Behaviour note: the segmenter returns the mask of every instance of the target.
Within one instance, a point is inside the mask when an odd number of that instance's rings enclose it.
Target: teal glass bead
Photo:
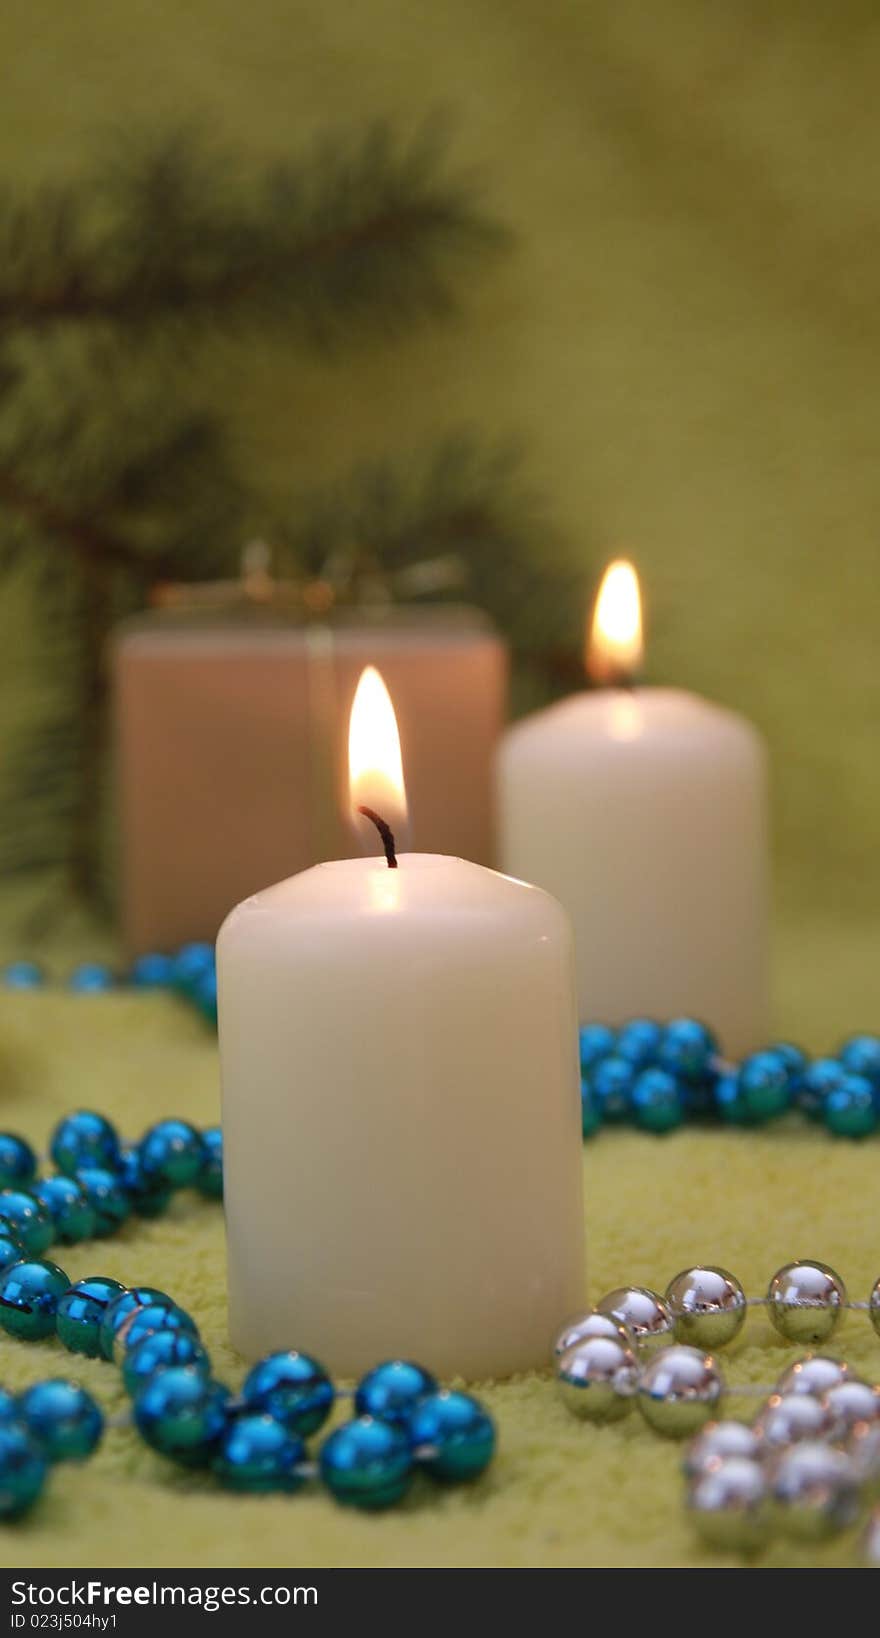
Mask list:
[[[400,1360],[393,1360],[378,1365],[360,1379],[356,1389],[354,1404],[357,1415],[369,1415],[405,1428],[418,1401],[427,1394],[436,1391],[438,1385],[436,1379],[420,1365]]]
[[[687,1018],[672,1020],[662,1031],[656,1057],[658,1066],[674,1076],[679,1076],[690,1082],[699,1082],[704,1079],[718,1055],[718,1044],[712,1031],[698,1020]]]
[[[197,1008],[209,1023],[216,1027],[218,1012],[217,985],[217,972],[212,968],[195,981],[192,987],[192,998]]]
[[[815,1060],[804,1068],[795,1087],[794,1098],[797,1106],[810,1120],[822,1120],[826,1097],[831,1090],[840,1085],[845,1077],[845,1071],[836,1059],[822,1058]]]
[[[56,1315],[58,1300],[70,1286],[69,1278],[60,1267],[46,1260],[30,1259],[11,1264],[0,1273],[0,1326],[11,1335],[24,1340],[37,1340],[50,1336],[56,1330]]]
[[[50,1462],[83,1460],[91,1455],[102,1438],[104,1423],[102,1412],[92,1396],[75,1382],[60,1377],[39,1382],[27,1390],[19,1400],[21,1417]]]
[[[716,1110],[721,1119],[728,1124],[747,1125],[751,1119],[737,1071],[721,1073],[714,1087],[714,1101]]]
[[[212,1471],[227,1488],[244,1493],[292,1492],[299,1488],[305,1479],[301,1469],[307,1455],[303,1442],[274,1417],[261,1412],[244,1412],[233,1416],[227,1425],[212,1463]]]
[[[119,1175],[120,1181],[130,1200],[134,1212],[143,1218],[154,1219],[164,1214],[171,1201],[173,1191],[156,1179],[148,1178],[144,1175],[138,1146],[126,1146],[121,1151]]]
[[[307,1438],[323,1425],[331,1411],[335,1396],[332,1383],[324,1367],[313,1357],[295,1350],[272,1353],[254,1366],[243,1382],[241,1396],[249,1409],[264,1411],[277,1418],[291,1432]]]
[[[581,1072],[586,1074],[603,1058],[613,1054],[616,1042],[616,1032],[607,1026],[599,1024],[590,1024],[581,1027],[579,1031],[579,1049]]]
[[[178,988],[190,995],[195,984],[205,973],[213,970],[215,965],[215,956],[214,947],[207,943],[196,942],[182,946],[173,959],[174,983]]]
[[[878,1114],[875,1093],[871,1082],[866,1076],[849,1074],[827,1093],[823,1107],[823,1120],[829,1130],[836,1135],[859,1139],[869,1135],[877,1128]]]
[[[125,1388],[131,1396],[135,1396],[149,1379],[159,1371],[175,1366],[192,1365],[198,1367],[208,1379],[211,1374],[208,1352],[196,1336],[184,1330],[165,1329],[151,1332],[127,1349],[122,1365],[122,1377]]]
[[[636,1078],[632,1093],[632,1110],[636,1125],[643,1129],[657,1133],[669,1131],[680,1125],[684,1116],[684,1103],[678,1083],[673,1075],[662,1069],[655,1068],[645,1070]]]
[[[848,1039],[841,1048],[838,1057],[845,1071],[849,1074],[863,1076],[871,1082],[876,1092],[880,1093],[880,1038],[872,1035],[857,1035]]]
[[[76,1172],[75,1179],[95,1217],[94,1237],[106,1237],[113,1235],[131,1215],[132,1203],[118,1172],[95,1166],[84,1166]]]
[[[783,1113],[789,1106],[791,1099],[791,1089],[788,1071],[783,1056],[771,1050],[766,1050],[754,1054],[744,1060],[739,1069],[739,1082],[747,1117],[752,1123],[761,1123]]]
[[[37,1168],[37,1158],[31,1146],[20,1135],[9,1133],[0,1133],[0,1188],[27,1188],[35,1177]]]
[[[116,988],[116,979],[111,969],[104,964],[90,962],[78,965],[68,977],[68,988],[77,993],[99,993]]]
[[[176,1305],[172,1306],[156,1304],[135,1308],[113,1334],[112,1361],[120,1366],[129,1349],[135,1348],[139,1342],[161,1331],[182,1332],[197,1338],[198,1330],[195,1322],[187,1312]]]
[[[51,1246],[55,1238],[55,1225],[50,1213],[31,1191],[4,1189],[0,1193],[0,1225],[6,1225],[20,1242],[27,1256],[38,1257]]]
[[[175,980],[174,957],[160,952],[149,952],[136,959],[132,965],[129,975],[129,983],[136,988],[170,988]]]
[[[51,1215],[55,1229],[55,1238],[67,1243],[75,1243],[93,1237],[96,1232],[97,1220],[95,1212],[76,1180],[62,1174],[37,1181],[33,1187],[34,1195]]]
[[[169,1295],[151,1287],[135,1287],[125,1289],[107,1305],[101,1319],[99,1333],[99,1348],[101,1356],[107,1360],[112,1360],[115,1334],[135,1310],[155,1305],[170,1308],[177,1306]]]
[[[367,1510],[379,1510],[393,1505],[401,1499],[409,1487],[413,1474],[413,1460],[408,1437],[402,1430],[389,1423],[366,1416],[345,1423],[328,1436],[320,1451],[320,1471],[322,1479],[337,1501]]]
[[[495,1446],[494,1422],[481,1404],[467,1393],[443,1389],[427,1397],[416,1407],[410,1422],[410,1437],[419,1462],[432,1477],[452,1482],[472,1480],[482,1473],[492,1458]]]
[[[602,1111],[594,1092],[589,1076],[581,1075],[581,1123],[582,1135],[584,1139],[593,1136],[602,1124]]]
[[[11,1228],[0,1219],[0,1271],[12,1263],[23,1260],[25,1256],[23,1247]]]
[[[50,1142],[50,1155],[58,1170],[67,1175],[74,1175],[79,1169],[89,1166],[102,1167],[112,1171],[119,1167],[120,1145],[118,1135],[110,1122],[94,1111],[80,1110],[62,1119],[54,1129]]]
[[[201,1135],[190,1123],[176,1119],[167,1119],[156,1124],[144,1135],[139,1146],[140,1165],[144,1176],[170,1188],[184,1187],[195,1183],[202,1168],[204,1157]]]
[[[45,975],[42,969],[38,964],[27,961],[16,961],[4,967],[2,973],[2,982],[4,987],[13,990],[30,990],[40,988],[45,984]]]
[[[59,1339],[68,1350],[92,1358],[98,1357],[101,1353],[99,1332],[102,1320],[110,1304],[125,1293],[125,1286],[111,1278],[96,1276],[83,1279],[70,1286],[58,1300],[56,1326]]]
[[[639,1018],[627,1022],[619,1031],[615,1048],[615,1056],[624,1059],[637,1069],[644,1068],[656,1062],[657,1056],[664,1033],[662,1027],[653,1020]]]
[[[600,1109],[603,1122],[614,1123],[627,1119],[631,1111],[631,1095],[637,1071],[632,1062],[617,1056],[613,1056],[600,1061],[590,1076],[594,1100]]]
[[[27,1512],[41,1494],[49,1470],[46,1458],[27,1428],[18,1421],[0,1426],[0,1518],[16,1518]]]
[[[227,1424],[231,1395],[223,1385],[206,1377],[198,1365],[173,1366],[155,1373],[138,1392],[133,1403],[134,1420],[140,1434],[153,1449],[185,1465],[198,1466],[207,1464],[215,1453]]]
[[[215,1126],[202,1131],[202,1166],[196,1182],[197,1190],[209,1198],[223,1199],[223,1149],[222,1130],[220,1126]]]

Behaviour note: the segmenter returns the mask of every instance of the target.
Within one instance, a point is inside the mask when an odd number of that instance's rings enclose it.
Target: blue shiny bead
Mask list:
[[[119,1179],[131,1202],[132,1207],[138,1215],[147,1219],[157,1218],[167,1210],[172,1198],[172,1190],[153,1178],[147,1178],[144,1174],[139,1149],[136,1145],[126,1147],[121,1151]]]
[[[23,1420],[50,1461],[82,1460],[91,1455],[101,1440],[104,1424],[102,1412],[91,1395],[76,1383],[61,1377],[37,1383],[27,1390],[20,1399],[20,1412]]]
[[[96,1231],[97,1221],[95,1212],[79,1185],[73,1178],[62,1174],[39,1180],[33,1187],[33,1194],[49,1213],[55,1225],[55,1237],[67,1243],[74,1243],[93,1237]]]
[[[713,1096],[716,1110],[721,1119],[728,1124],[743,1125],[749,1124],[751,1119],[737,1071],[721,1073],[715,1084]]]
[[[16,990],[29,990],[42,987],[45,983],[45,975],[42,969],[38,964],[28,961],[16,961],[4,967],[2,973],[2,982],[5,988]]]
[[[68,989],[78,993],[98,993],[116,988],[116,979],[111,969],[104,964],[90,962],[81,964],[73,970],[68,979]]]
[[[357,1415],[369,1415],[405,1428],[418,1401],[427,1394],[436,1390],[438,1385],[436,1379],[420,1365],[400,1360],[392,1360],[376,1366],[361,1379],[356,1388],[354,1404]]]
[[[0,1270],[7,1267],[12,1263],[23,1260],[25,1256],[25,1251],[13,1230],[0,1219]]]
[[[29,1186],[36,1174],[37,1166],[37,1159],[33,1150],[26,1140],[16,1134],[8,1133],[0,1133],[0,1188]]]
[[[700,1082],[711,1069],[713,1061],[718,1057],[718,1044],[712,1031],[698,1020],[686,1018],[672,1020],[662,1031],[657,1056],[657,1065],[673,1075],[680,1076],[690,1082]]]
[[[118,1135],[109,1121],[94,1111],[80,1110],[62,1119],[54,1129],[50,1142],[51,1158],[59,1171],[72,1176],[82,1167],[95,1166],[113,1170],[118,1167],[120,1158],[120,1144]]]
[[[125,1293],[125,1287],[114,1279],[97,1276],[78,1281],[67,1289],[58,1301],[56,1326],[59,1339],[69,1351],[94,1358],[101,1353],[99,1332],[101,1323],[110,1304]]]
[[[204,1465],[212,1459],[226,1427],[231,1397],[227,1388],[207,1377],[197,1365],[173,1366],[155,1373],[136,1394],[133,1406],[134,1421],[141,1435],[152,1448],[185,1465]]]
[[[170,1188],[184,1187],[196,1182],[202,1167],[204,1158],[201,1134],[190,1123],[177,1119],[166,1119],[153,1126],[143,1137],[139,1146],[140,1165],[144,1176]]]
[[[112,1361],[114,1350],[114,1341],[117,1330],[124,1325],[136,1310],[150,1306],[176,1308],[176,1303],[169,1295],[155,1288],[145,1287],[136,1287],[125,1289],[107,1305],[101,1318],[99,1332],[99,1350],[102,1357]]]
[[[640,1128],[657,1133],[669,1131],[680,1125],[684,1115],[684,1102],[678,1083],[673,1075],[664,1070],[655,1068],[644,1070],[636,1079],[632,1094],[632,1109],[636,1123]]]
[[[49,1470],[46,1457],[26,1427],[18,1421],[0,1426],[0,1518],[13,1518],[21,1516],[33,1505],[41,1493]]]
[[[234,1416],[227,1425],[212,1463],[212,1471],[226,1487],[244,1493],[292,1492],[302,1485],[305,1476],[300,1470],[307,1456],[303,1442],[275,1418],[266,1413],[244,1412]]]
[[[62,1268],[46,1260],[28,1259],[10,1265],[0,1273],[0,1326],[11,1335],[24,1340],[40,1340],[55,1333],[58,1301],[71,1284]]]
[[[143,1340],[152,1335],[166,1331],[174,1333],[180,1332],[198,1338],[198,1329],[192,1317],[180,1307],[155,1304],[134,1309],[114,1333],[112,1354],[113,1362],[120,1365],[126,1356],[129,1349],[133,1349]]]
[[[592,1084],[588,1076],[581,1075],[581,1120],[582,1138],[592,1137],[602,1124],[602,1110],[593,1090]]]
[[[140,988],[169,988],[175,983],[175,965],[173,956],[158,952],[150,952],[139,957],[133,962],[129,975],[129,982],[132,986]]]
[[[848,1039],[840,1050],[838,1057],[845,1070],[849,1074],[866,1077],[872,1084],[876,1092],[880,1093],[880,1038],[870,1035],[858,1035]]]
[[[330,1413],[335,1397],[333,1386],[324,1367],[312,1357],[295,1350],[272,1353],[254,1366],[245,1379],[240,1393],[248,1408],[267,1412],[282,1422],[289,1431],[307,1437],[321,1427]]]
[[[754,1123],[761,1123],[781,1114],[788,1108],[791,1101],[791,1088],[789,1074],[784,1058],[773,1050],[766,1050],[754,1054],[744,1060],[740,1067],[738,1078],[747,1118]]]
[[[25,1253],[33,1257],[40,1257],[52,1244],[55,1238],[55,1224],[50,1212],[30,1191],[3,1189],[0,1193],[0,1225],[6,1225],[21,1244]]]
[[[389,1423],[366,1416],[347,1422],[330,1434],[320,1451],[320,1472],[324,1482],[338,1502],[370,1510],[379,1510],[392,1505],[401,1499],[409,1487],[413,1473],[413,1461],[409,1439],[402,1430]]]
[[[194,942],[183,946],[177,953],[173,959],[175,985],[185,992],[191,994],[195,984],[204,974],[213,970],[215,966],[215,948],[209,943]]]
[[[492,1458],[495,1445],[495,1431],[493,1421],[482,1405],[468,1394],[449,1390],[440,1390],[422,1401],[413,1414],[410,1424],[410,1436],[421,1465],[435,1478],[451,1481],[471,1480],[481,1474]]]
[[[18,1397],[4,1389],[0,1389],[0,1426],[20,1420]]]
[[[196,1365],[208,1379],[211,1374],[209,1355],[196,1336],[185,1330],[164,1329],[152,1331],[127,1349],[122,1366],[123,1383],[129,1394],[134,1396],[156,1372],[175,1366]]]
[[[616,1055],[601,1061],[595,1068],[591,1076],[593,1096],[600,1110],[603,1122],[621,1122],[630,1115],[632,1091],[637,1072],[633,1063]]]
[[[203,1157],[201,1170],[196,1181],[196,1188],[208,1198],[223,1199],[223,1147],[222,1130],[219,1125],[204,1130],[202,1134],[202,1145]]]
[[[212,969],[202,974],[195,982],[192,987],[192,998],[197,1008],[211,1025],[216,1026],[218,1013],[217,984],[216,970]]]
[[[75,1179],[95,1217],[94,1237],[109,1237],[131,1216],[132,1200],[126,1190],[118,1172],[95,1166],[84,1166],[76,1172]]]
[[[579,1050],[581,1071],[585,1074],[598,1062],[603,1058],[613,1054],[616,1041],[616,1032],[607,1026],[599,1024],[589,1024],[581,1027],[579,1031]]]
[[[871,1082],[866,1076],[850,1074],[828,1092],[823,1104],[823,1118],[828,1129],[836,1135],[859,1138],[869,1135],[877,1128],[878,1116],[875,1092]]]
[[[637,1069],[643,1068],[655,1063],[663,1036],[663,1029],[657,1022],[647,1019],[634,1019],[624,1024],[619,1032],[615,1049],[615,1056],[626,1060]]]
[[[804,1069],[795,1088],[794,1097],[797,1107],[810,1119],[818,1120],[822,1118],[825,1100],[829,1092],[835,1087],[840,1085],[845,1077],[845,1072],[837,1059],[821,1058],[815,1060]]]

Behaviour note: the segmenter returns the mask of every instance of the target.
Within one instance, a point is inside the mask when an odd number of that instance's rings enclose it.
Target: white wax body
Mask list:
[[[585,691],[523,721],[508,731],[499,752],[499,808],[503,868],[540,884],[560,900],[575,924],[580,1019],[617,1024],[631,1017],[697,1016],[716,1029],[724,1050],[737,1056],[766,1042],[768,1026],[768,840],[766,760],[762,739],[745,719],[693,695],[669,689]]]
[[[480,1379],[545,1365],[555,1329],[584,1302],[582,1175],[573,955],[570,925],[560,906],[544,892],[465,861],[439,855],[408,854],[391,871],[381,857],[316,866],[244,901],[226,918],[217,943],[231,1341],[248,1359],[288,1346],[314,1352],[332,1371],[350,1376],[394,1356],[415,1358],[439,1374]]]

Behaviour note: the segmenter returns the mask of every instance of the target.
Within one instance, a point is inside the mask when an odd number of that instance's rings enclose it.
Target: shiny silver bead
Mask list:
[[[697,1349],[677,1344],[661,1349],[644,1367],[639,1378],[638,1402],[646,1421],[657,1432],[673,1439],[692,1436],[712,1419],[723,1394],[723,1380],[713,1357]]]
[[[683,1471],[688,1478],[694,1479],[732,1458],[754,1461],[762,1459],[763,1443],[759,1433],[754,1428],[741,1421],[731,1419],[709,1422],[687,1447],[682,1464]]]
[[[771,1511],[766,1477],[758,1463],[743,1457],[730,1457],[696,1478],[688,1490],[686,1502],[688,1513],[700,1536],[714,1547],[742,1552],[754,1551],[765,1544],[769,1535]]]
[[[619,1341],[599,1336],[592,1336],[571,1346],[556,1363],[557,1385],[564,1404],[577,1417],[595,1421],[611,1421],[621,1417],[629,1411],[637,1374],[637,1363],[634,1353]]]
[[[846,1290],[843,1282],[833,1269],[822,1263],[813,1261],[796,1261],[780,1269],[773,1277],[768,1288],[767,1303],[770,1318],[777,1331],[788,1340],[799,1343],[814,1343],[827,1341],[836,1328],[846,1302]]]
[[[868,1311],[871,1322],[876,1333],[880,1336],[880,1277],[873,1286],[869,1297],[869,1306]]]
[[[880,1418],[880,1390],[854,1378],[828,1389],[820,1402],[828,1414],[830,1426],[830,1438],[837,1440],[846,1438],[858,1423],[874,1423]]]
[[[772,1471],[771,1484],[774,1522],[783,1533],[801,1540],[820,1540],[844,1528],[852,1522],[858,1510],[858,1482],[851,1460],[846,1454],[824,1443],[804,1441],[781,1454]]]
[[[682,1271],[672,1280],[666,1290],[665,1299],[672,1316],[674,1335],[678,1341],[703,1349],[715,1349],[723,1346],[737,1335],[746,1317],[746,1298],[740,1282],[726,1270],[710,1266],[698,1266]]]
[[[783,1372],[776,1385],[776,1393],[781,1395],[802,1394],[820,1397],[832,1387],[852,1377],[848,1364],[844,1361],[821,1355],[808,1355],[796,1361]]]
[[[666,1303],[659,1294],[649,1289],[635,1286],[615,1289],[602,1298],[597,1306],[598,1312],[615,1317],[626,1326],[637,1344],[658,1340],[665,1340],[672,1330],[672,1318]]]
[[[578,1342],[597,1335],[618,1342],[628,1347],[632,1345],[632,1338],[626,1326],[612,1316],[593,1309],[587,1313],[568,1322],[558,1336],[554,1345],[554,1356],[558,1358]]]
[[[784,1395],[774,1394],[760,1411],[755,1423],[755,1429],[768,1452],[778,1452],[804,1440],[820,1440],[828,1436],[831,1424],[830,1415],[822,1400],[809,1395],[792,1393]]]
[[[851,1460],[858,1482],[869,1495],[876,1495],[880,1486],[880,1422],[876,1421],[869,1422],[859,1421],[852,1429],[846,1441],[845,1448]]]

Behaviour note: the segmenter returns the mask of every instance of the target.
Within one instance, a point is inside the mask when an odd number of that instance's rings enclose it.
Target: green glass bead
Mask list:
[[[65,1243],[74,1243],[94,1237],[97,1223],[96,1213],[76,1181],[63,1174],[38,1181],[33,1188],[34,1195],[51,1215],[54,1221],[56,1237]]]
[[[777,1052],[770,1050],[756,1053],[744,1060],[740,1068],[738,1078],[740,1090],[748,1120],[757,1123],[762,1123],[783,1113],[790,1105],[792,1094],[791,1079],[784,1056]]]
[[[829,1090],[823,1102],[822,1115],[825,1124],[833,1134],[853,1138],[861,1138],[871,1134],[877,1127],[878,1117],[874,1090],[871,1082],[864,1076],[847,1073],[838,1085]]]
[[[95,1217],[94,1237],[108,1237],[114,1234],[131,1215],[132,1202],[118,1174],[100,1167],[83,1167],[76,1172],[75,1179]]]
[[[671,1074],[661,1069],[647,1069],[638,1076],[632,1091],[632,1109],[636,1125],[643,1129],[657,1133],[670,1131],[680,1125],[684,1117],[684,1107],[682,1095],[677,1082]]]
[[[44,1380],[32,1386],[20,1398],[20,1411],[23,1420],[50,1461],[82,1460],[91,1455],[103,1435],[104,1419],[100,1409],[92,1396],[76,1383],[62,1378]]]
[[[413,1461],[409,1437],[394,1425],[365,1416],[346,1423],[331,1433],[320,1450],[320,1475],[335,1499],[343,1503],[371,1511],[383,1509],[399,1501],[409,1487],[413,1473]]]
[[[152,1448],[188,1466],[204,1465],[212,1459],[227,1424],[230,1394],[223,1385],[206,1378],[197,1366],[186,1365],[162,1370],[149,1379],[134,1400],[133,1412],[136,1425],[143,1438]]]
[[[212,1470],[226,1487],[244,1493],[292,1492],[302,1485],[304,1476],[300,1469],[306,1457],[305,1447],[301,1439],[291,1433],[275,1418],[266,1413],[244,1412],[233,1417],[224,1432],[218,1452],[212,1463]]]
[[[110,1122],[94,1111],[80,1110],[66,1117],[58,1123],[51,1137],[50,1148],[51,1157],[58,1170],[67,1175],[73,1175],[83,1167],[98,1167],[112,1170],[118,1165],[120,1148],[118,1135]]]
[[[451,1482],[472,1480],[482,1473],[492,1458],[495,1445],[495,1431],[493,1421],[482,1405],[469,1394],[443,1389],[427,1396],[416,1406],[410,1421],[409,1434],[417,1454],[421,1446],[425,1453],[419,1457],[420,1464],[432,1477]]]
[[[139,1146],[140,1163],[144,1177],[171,1188],[185,1187],[196,1183],[203,1166],[204,1154],[201,1135],[190,1123],[176,1119],[169,1119],[158,1123],[145,1134]]]
[[[114,1339],[117,1329],[124,1324],[130,1315],[137,1309],[155,1305],[168,1308],[177,1307],[172,1298],[165,1293],[151,1287],[136,1287],[126,1289],[107,1306],[100,1322],[99,1345],[101,1356],[112,1361]]]
[[[26,1140],[16,1134],[8,1133],[0,1133],[0,1188],[28,1188],[36,1174],[37,1161],[33,1150]]]
[[[64,1271],[52,1262],[41,1260],[25,1260],[11,1265],[0,1273],[0,1326],[10,1334],[25,1340],[38,1340],[55,1333],[58,1300],[70,1286],[70,1280]]]
[[[41,1202],[32,1194],[23,1190],[3,1189],[0,1193],[0,1220],[9,1226],[27,1255],[38,1258],[50,1247],[55,1238],[55,1226],[51,1214]]]
[[[94,1358],[100,1355],[100,1325],[109,1305],[125,1293],[125,1287],[118,1281],[105,1277],[89,1277],[73,1284],[59,1299],[56,1322],[59,1339],[69,1351]]]
[[[48,1472],[48,1464],[44,1454],[28,1430],[21,1423],[13,1422],[0,1426],[0,1517],[8,1519],[19,1517],[31,1507],[41,1494]]]

